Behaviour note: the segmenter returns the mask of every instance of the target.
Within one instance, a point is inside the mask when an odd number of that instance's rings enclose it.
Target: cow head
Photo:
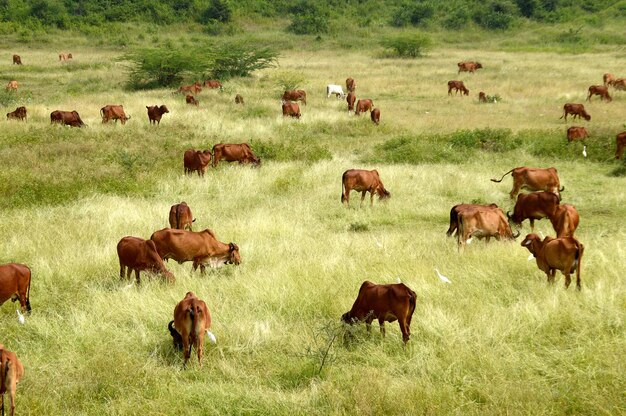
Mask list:
[[[478,62],[474,63],[476,64],[476,69],[480,69],[484,67]]]
[[[169,112],[168,108],[164,105],[160,105],[162,106],[158,107],[161,114],[168,113],[169,113]]]
[[[356,321],[357,320],[353,318],[350,312],[351,311],[348,311],[341,316],[341,321],[343,322],[351,325],[355,323]]]
[[[379,186],[376,191],[378,195],[380,200],[382,200],[390,198],[391,196],[390,192],[385,189],[384,187],[380,186]]]
[[[523,241],[522,240],[521,246],[526,247],[532,254],[536,256],[537,246],[541,244],[541,238],[536,234],[532,233],[527,235]]]
[[[241,260],[239,252],[239,248],[236,244],[231,242],[230,244],[229,242],[229,249],[228,258],[225,263],[226,264],[230,264],[239,265],[241,261]]]
[[[590,121],[591,117],[589,114],[585,113],[583,113],[583,118],[584,116],[585,120]]]

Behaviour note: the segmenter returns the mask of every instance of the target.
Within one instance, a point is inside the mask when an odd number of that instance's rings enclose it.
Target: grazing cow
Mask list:
[[[581,262],[584,251],[584,246],[576,239],[572,237],[567,237],[555,238],[547,236],[542,240],[537,234],[528,234],[522,242],[521,245],[529,250],[536,259],[537,266],[546,273],[548,282],[554,283],[557,269],[561,271],[565,277],[565,288],[567,289],[571,283],[570,274],[576,271],[577,289],[581,291],[581,281],[580,276]]]
[[[605,73],[603,76],[603,84],[606,86],[612,85],[615,79],[614,75],[610,73]]]
[[[247,143],[235,144],[226,144],[220,143],[214,145],[212,149],[213,153],[213,167],[217,166],[218,162],[222,160],[229,162],[237,161],[241,164],[247,163],[251,163],[259,167],[261,160],[255,156],[250,147]]]
[[[203,347],[205,332],[209,330],[211,325],[211,316],[208,308],[205,302],[201,300],[192,292],[187,292],[183,300],[178,303],[174,310],[174,320],[169,323],[168,327],[173,338],[174,346],[179,349],[182,348],[184,356],[185,367],[191,355],[191,350],[193,346],[196,350],[199,364],[202,368]]]
[[[17,91],[19,86],[18,82],[16,80],[13,80],[9,81],[5,88],[8,91],[12,90],[13,91]]]
[[[202,91],[201,83],[197,81],[193,84],[188,86],[181,86],[178,90],[177,92],[184,93],[198,93]]]
[[[73,127],[81,127],[85,126],[77,111],[66,111],[54,110],[50,115],[51,124],[56,123],[63,125],[67,125]]]
[[[612,83],[612,86],[617,90],[626,90],[626,78],[617,78],[619,79],[615,79]]]
[[[449,228],[446,233],[449,238],[456,230],[458,236],[458,216],[460,212],[467,211],[482,210],[498,208],[498,206],[493,203],[489,205],[471,204],[458,204],[452,207],[450,211],[450,219]]]
[[[160,107],[155,105],[156,106],[146,106],[148,114],[150,124],[159,124],[160,126],[160,121],[164,113],[169,113],[169,111],[165,105],[161,105]]]
[[[469,91],[464,85],[463,81],[453,80],[449,81],[448,82],[448,95],[451,95],[451,92],[454,88],[455,92],[455,96],[460,90],[462,92],[461,96],[465,95],[469,95]]]
[[[577,140],[583,140],[588,137],[588,133],[585,127],[577,126],[572,126],[568,128],[567,133],[567,138],[568,142],[576,141]]]
[[[347,101],[348,107],[348,112],[354,111],[354,108],[356,99],[356,95],[352,91],[348,93],[346,101]]]
[[[505,173],[500,180],[494,179],[490,180],[498,183],[502,181],[505,176],[511,173],[513,180],[513,187],[510,193],[510,198],[513,200],[521,189],[526,189],[530,191],[544,191],[554,193],[560,200],[560,193],[564,190],[564,186],[559,190],[560,182],[557,171],[554,167],[548,168],[517,167]]]
[[[346,79],[346,87],[349,92],[354,92],[356,88],[356,83],[354,79],[350,77]]]
[[[29,298],[30,296],[31,272],[27,265],[15,263],[0,265],[0,307],[8,298],[13,302],[19,299],[22,312],[26,311],[30,313],[31,307]]]
[[[132,272],[134,269],[137,284],[140,284],[140,271],[147,270],[153,273],[162,274],[171,284],[175,281],[174,277],[166,268],[156,248],[155,243],[151,240],[146,240],[136,237],[127,236],[122,238],[118,243],[117,250],[120,266],[120,277],[123,279],[126,271],[126,278],[130,278]]]
[[[59,60],[62,61],[68,61],[69,59],[73,59],[73,55],[71,53],[65,54],[66,53],[62,53],[60,54],[59,55]]]
[[[456,65],[458,65],[458,73],[462,72],[466,72],[475,73],[476,70],[479,69],[483,68],[481,64],[478,62],[468,61],[466,62],[460,62]]]
[[[205,80],[204,85],[206,87],[212,89],[223,89],[221,82],[217,80]]]
[[[192,232],[192,224],[195,220],[189,207],[185,202],[181,202],[180,204],[176,204],[172,206],[170,210],[169,217],[170,228],[183,230],[188,229]]]
[[[380,117],[380,111],[378,108],[374,108],[373,110],[372,108],[371,114],[370,114],[372,122],[377,125],[379,125]]]
[[[184,154],[184,174],[191,174],[196,170],[199,176],[204,176],[206,169],[208,165],[211,161],[212,156],[211,151],[207,149],[203,151],[191,149],[187,149]]]
[[[374,319],[378,320],[383,338],[386,333],[384,323],[398,320],[404,343],[408,343],[410,336],[410,326],[413,313],[415,309],[416,301],[416,293],[403,283],[378,285],[366,280],[361,286],[357,297],[350,311],[343,314],[341,318],[342,321],[351,325],[360,321],[365,321],[368,332],[371,330],[371,324]]]
[[[586,112],[583,104],[566,103],[563,108],[564,108],[564,114],[560,118],[564,118],[567,122],[567,115],[572,114],[574,119],[577,117],[582,117],[588,121],[591,119],[591,116]]]
[[[282,104],[282,111],[283,117],[287,116],[294,117],[298,119],[302,116],[301,115],[300,109],[298,103],[290,101],[284,101],[283,99]]]
[[[240,104],[244,105],[244,99],[242,95],[238,94],[236,94],[235,98],[235,102],[236,104]]]
[[[593,85],[588,88],[588,95],[587,99],[589,102],[593,94],[594,95],[599,95],[601,98],[601,100],[607,99],[607,102],[613,101],[609,94],[608,91],[608,87],[603,85]]]
[[[306,92],[303,90],[286,90],[283,95],[282,98],[283,101],[301,101],[305,106],[306,104]]]
[[[620,132],[616,137],[616,154],[615,158],[617,159],[621,159],[625,148],[626,146],[626,132]]]
[[[519,236],[519,231],[517,234],[513,234],[510,226],[504,214],[500,208],[490,208],[482,208],[461,210],[458,214],[458,222],[457,241],[459,250],[475,236],[480,239],[485,238],[488,243],[492,237],[499,241],[502,239],[509,240],[513,240]]]
[[[486,103],[487,103],[487,100],[486,95],[483,91],[479,92],[479,102]]]
[[[26,107],[22,106],[18,107],[12,112],[7,113],[7,119],[17,119],[21,120],[26,121],[27,116],[27,112]]]
[[[13,54],[13,64],[22,65],[21,57],[19,55],[15,54]]]
[[[24,375],[24,367],[14,352],[5,349],[4,345],[0,344],[0,396],[2,415],[4,415],[4,396],[5,392],[9,391],[10,407],[10,416],[14,416],[15,408],[16,386]]]
[[[100,112],[102,119],[102,124],[107,123],[111,120],[114,120],[116,124],[119,119],[123,126],[131,117],[126,115],[122,105],[106,105],[105,107],[101,108]]]
[[[342,176],[342,188],[341,203],[346,202],[349,206],[349,199],[350,193],[353,189],[358,192],[362,192],[361,206],[365,198],[366,192],[370,192],[371,198],[371,205],[373,205],[374,194],[378,194],[380,200],[382,200],[390,197],[391,195],[385,188],[380,178],[377,170],[371,170],[351,169],[344,172]]]
[[[187,104],[198,106],[199,105],[199,101],[192,95],[191,94],[187,94],[185,98]]]
[[[370,99],[359,99],[357,102],[355,110],[355,115],[361,115],[359,114],[367,111],[371,111],[373,107],[373,101]]]
[[[180,263],[188,261],[193,261],[193,270],[197,270],[199,266],[203,275],[207,264],[213,268],[218,268],[226,264],[232,264],[239,265],[241,261],[239,251],[239,247],[234,243],[222,243],[217,240],[214,233],[209,228],[199,232],[171,229],[167,228],[154,232],[150,239],[155,242],[159,255],[165,260],[171,258]]]
[[[337,99],[345,97],[345,95],[341,86],[339,85],[332,84],[328,84],[326,88],[327,98],[328,98],[333,94],[335,94]]]
[[[516,203],[514,207],[513,216],[507,211],[507,218],[516,225],[520,227],[524,220],[529,219],[532,231],[534,231],[534,221],[539,220],[546,217],[550,218],[554,217],[559,203],[559,199],[555,194],[548,192],[534,192],[526,194],[523,193],[518,195]]]
[[[557,205],[553,215],[549,218],[558,237],[572,237],[579,224],[579,215],[575,207],[569,204]]]

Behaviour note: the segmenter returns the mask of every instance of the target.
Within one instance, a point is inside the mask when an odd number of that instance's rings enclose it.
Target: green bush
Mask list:
[[[229,3],[224,0],[211,0],[210,4],[204,11],[201,15],[199,21],[204,24],[212,22],[226,23],[231,21],[232,15],[232,9],[229,4]]]
[[[302,0],[293,6],[290,10],[292,14],[292,21],[288,28],[289,31],[293,33],[302,35],[307,34],[319,34],[328,33],[330,30],[330,13],[328,9],[324,7],[318,2],[314,0]]]
[[[468,8],[465,4],[461,4],[446,13],[442,19],[441,23],[446,29],[457,30],[462,28],[466,26],[470,19],[470,12]]]
[[[424,23],[433,17],[434,13],[434,5],[427,3],[402,3],[396,10],[392,16],[391,21],[392,26],[403,27],[409,25],[417,26]]]
[[[382,38],[381,45],[385,48],[392,51],[392,55],[402,57],[413,58],[421,56],[432,45],[432,41],[430,37],[421,33],[406,33],[404,34]]]
[[[298,161],[315,162],[323,160],[332,160],[332,154],[329,149],[321,145],[305,140],[292,140],[286,143],[282,142],[261,141],[251,140],[250,145],[257,156],[264,160],[287,161]]]
[[[519,140],[514,140],[512,131],[508,129],[500,129],[484,128],[486,129],[461,130],[451,133],[449,141],[453,147],[462,147],[472,149],[479,149],[485,151],[501,152],[518,148],[521,144]]]
[[[509,28],[513,22],[518,12],[516,5],[507,0],[492,0],[482,7],[476,10],[474,16],[474,21],[485,29],[494,30],[504,30]]]
[[[306,79],[302,72],[288,71],[283,71],[274,75],[274,84],[279,88],[281,96],[284,90],[292,90],[302,86],[306,81]]]

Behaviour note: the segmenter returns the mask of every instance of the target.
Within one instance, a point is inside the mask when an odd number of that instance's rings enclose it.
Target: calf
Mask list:
[[[583,117],[585,120],[590,121],[591,117],[585,110],[584,105],[582,104],[566,103],[563,108],[565,113],[559,119],[564,118],[567,122],[567,115],[572,114],[574,119],[577,117]]]
[[[235,144],[226,144],[220,143],[213,146],[213,167],[217,166],[218,162],[222,160],[229,162],[237,161],[241,164],[248,163],[252,163],[253,165],[260,166],[261,160],[253,154],[251,147],[247,143]]]
[[[191,94],[187,94],[185,98],[187,104],[198,106],[199,105],[199,101],[192,95]]]
[[[380,117],[380,110],[377,108],[373,108],[375,109],[372,109],[370,116],[373,123],[377,125],[379,125]]]
[[[460,90],[462,92],[461,96],[465,95],[469,95],[469,91],[464,85],[463,81],[453,80],[449,81],[448,82],[448,95],[451,95],[451,93],[454,88],[455,92],[455,96]]]
[[[204,85],[206,87],[212,89],[223,89],[221,82],[217,80],[205,80]]]
[[[111,120],[114,120],[116,124],[119,119],[123,126],[131,117],[126,115],[122,105],[106,105],[105,107],[101,108],[100,112],[102,119],[102,124],[107,123]]]
[[[367,111],[371,111],[373,107],[373,101],[370,99],[361,99],[357,101],[355,112],[355,115],[359,115],[359,114]]]
[[[348,106],[348,112],[354,111],[354,109],[356,98],[356,96],[353,91],[349,92],[346,99]]]
[[[169,113],[169,111],[165,105],[158,106],[154,105],[156,106],[146,106],[150,124],[159,124],[160,126],[160,121],[164,113]]]
[[[588,137],[588,133],[585,127],[577,126],[572,126],[568,128],[567,133],[567,138],[568,142],[576,141],[577,140],[583,140]]]
[[[244,99],[242,95],[238,94],[236,94],[235,99],[235,104],[239,104],[244,105]]]
[[[286,90],[283,95],[282,98],[283,101],[301,101],[305,106],[306,104],[306,92],[303,90]]]
[[[4,345],[0,344],[0,396],[2,415],[4,415],[4,396],[5,392],[9,391],[10,407],[10,416],[14,416],[15,407],[16,386],[24,375],[24,367],[14,352],[5,349]]]
[[[5,88],[8,91],[17,91],[19,86],[17,81],[16,80],[13,80],[9,81]]]
[[[0,306],[9,299],[13,302],[19,299],[22,312],[31,312],[31,307],[29,298],[30,294],[31,274],[29,267],[23,264],[13,263],[0,265]]]
[[[460,62],[457,64],[458,68],[458,73],[462,72],[466,72],[475,73],[476,70],[479,69],[483,68],[481,64],[478,62],[466,61],[468,62]]]
[[[482,91],[480,92],[479,93],[479,102],[483,103],[487,103],[487,101],[486,94]]]
[[[512,216],[508,211],[507,216],[515,225],[520,226],[524,220],[530,219],[531,230],[534,230],[534,221],[544,218],[551,218],[555,215],[559,202],[559,198],[551,192],[535,192],[527,194],[522,193],[518,195]]]
[[[603,84],[606,86],[612,85],[615,79],[614,75],[610,73],[605,73],[603,76]]]
[[[206,169],[212,158],[211,151],[207,149],[203,151],[191,149],[187,149],[184,154],[184,174],[191,174],[196,170],[199,176],[204,176]]]
[[[450,211],[450,215],[449,228],[445,234],[449,237],[456,231],[458,232],[458,216],[461,212],[468,211],[491,209],[498,208],[498,206],[493,203],[489,205],[471,204],[458,204],[452,207]]]
[[[341,98],[345,97],[345,95],[341,86],[339,85],[332,84],[328,84],[326,88],[327,98],[334,94],[338,99]]]
[[[606,99],[608,103],[609,102],[613,100],[612,99],[609,94],[608,91],[608,87],[604,85],[593,85],[588,88],[588,95],[587,100],[590,101],[593,94],[594,95],[599,95],[601,99],[602,100]]]
[[[283,117],[289,116],[292,117],[299,119],[301,116],[299,105],[295,102],[289,101],[282,101],[282,111]]]
[[[174,313],[174,320],[168,324],[169,331],[173,338],[174,346],[179,349],[182,348],[184,356],[184,365],[185,367],[191,355],[191,348],[195,347],[197,354],[199,366],[202,367],[203,348],[205,332],[209,331],[211,324],[211,316],[208,308],[205,302],[201,300],[192,292],[187,292],[184,298],[175,306]]]
[[[130,278],[132,272],[134,269],[137,284],[140,284],[140,271],[146,270],[155,273],[162,274],[172,284],[175,280],[174,276],[166,269],[153,241],[135,237],[128,236],[122,238],[118,243],[117,250],[120,266],[120,277],[123,279],[126,271],[126,278]]]
[[[404,343],[408,343],[410,336],[410,326],[412,317],[416,304],[416,293],[403,283],[381,285],[375,284],[369,281],[364,281],[361,286],[357,297],[350,311],[343,314],[341,318],[342,321],[351,325],[362,320],[366,323],[368,332],[371,330],[371,324],[374,319],[378,319],[382,336],[384,337],[386,333],[384,323],[398,320]]]
[[[170,228],[183,230],[188,229],[192,232],[192,224],[195,220],[189,207],[184,201],[179,204],[172,205],[170,210],[169,217]]]
[[[528,234],[525,238],[521,245],[527,248],[533,255],[536,259],[537,266],[546,273],[548,282],[554,283],[555,279],[556,270],[560,270],[565,277],[565,288],[567,289],[571,283],[570,274],[576,271],[577,289],[581,291],[581,280],[580,276],[581,262],[584,251],[584,245],[572,237],[553,238],[548,236],[542,242],[538,235],[534,234]]]
[[[549,218],[558,237],[572,237],[579,224],[579,215],[575,207],[569,204],[557,205],[553,215],[549,217]]]
[[[371,205],[373,205],[374,194],[378,194],[380,200],[382,200],[390,197],[391,195],[385,188],[380,178],[377,170],[370,170],[351,169],[344,172],[342,176],[342,189],[341,202],[349,204],[349,198],[351,190],[355,190],[358,192],[362,192],[361,206],[365,198],[366,192],[370,192],[371,198]]]
[[[346,87],[349,92],[354,92],[356,88],[356,83],[354,79],[350,77],[346,79]]]
[[[617,159],[621,159],[625,148],[626,146],[626,131],[619,133],[616,137],[616,154],[615,158]]]
[[[513,200],[521,189],[526,189],[530,191],[544,191],[554,193],[560,200],[560,192],[564,191],[564,187],[559,189],[560,183],[557,170],[554,167],[548,168],[517,167],[505,173],[500,180],[494,179],[490,180],[498,183],[502,181],[505,176],[511,173],[513,180],[513,187],[510,193],[510,198]]]
[[[85,125],[77,111],[68,111],[54,110],[50,115],[51,124],[55,124],[67,125],[73,127],[84,127]]]
[[[7,119],[18,119],[24,121],[26,121],[27,116],[27,112],[26,107],[22,106],[18,107],[12,112],[7,113]]]
[[[13,64],[22,65],[21,57],[19,55],[15,54],[13,54]]]

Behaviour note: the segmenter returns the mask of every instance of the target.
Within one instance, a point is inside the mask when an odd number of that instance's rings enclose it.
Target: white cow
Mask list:
[[[327,94],[327,98],[334,94],[336,95],[336,98],[343,98],[346,96],[343,91],[342,87],[340,85],[328,84],[326,88]]]

